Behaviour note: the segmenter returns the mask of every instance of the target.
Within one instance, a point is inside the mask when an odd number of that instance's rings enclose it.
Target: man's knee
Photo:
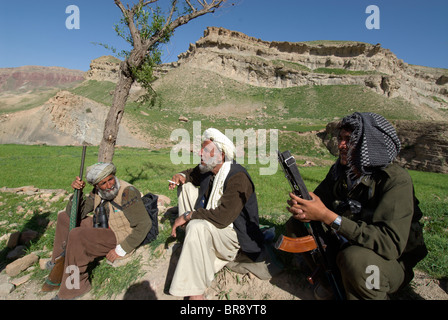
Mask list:
[[[184,184],[178,186],[177,191],[177,195],[178,197],[182,195],[196,195],[196,198],[198,193],[198,188],[191,183],[192,182],[188,182]]]
[[[68,241],[70,243],[81,243],[85,237],[83,234],[84,230],[80,227],[76,227],[69,232]]]
[[[348,299],[386,299],[388,293],[394,292],[398,287],[402,281],[404,276],[404,272],[400,266],[396,261],[384,259],[373,251],[365,248],[353,245],[346,248],[338,253],[336,261],[339,268],[346,293]]]
[[[194,234],[198,236],[211,233],[211,229],[210,224],[208,221],[201,219],[195,219],[190,221],[187,225],[186,230],[187,235],[190,234]]]
[[[70,215],[65,211],[60,211],[57,216],[57,225],[68,225],[70,220]]]
[[[179,186],[177,191],[178,199],[178,203],[179,215],[183,214],[186,211],[193,211],[198,197],[198,191],[199,189],[191,183],[186,183],[184,184]]]
[[[339,269],[341,273],[353,278],[357,279],[366,278],[366,271],[367,266],[372,265],[373,261],[373,255],[377,255],[373,251],[357,246],[353,245],[346,248],[338,253],[336,261]]]

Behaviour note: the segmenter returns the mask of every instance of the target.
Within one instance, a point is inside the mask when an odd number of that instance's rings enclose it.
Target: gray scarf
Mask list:
[[[349,124],[354,130],[351,135],[347,160],[349,169],[348,176],[352,179],[356,178],[355,169],[362,175],[367,175],[372,174],[375,169],[384,168],[394,160],[400,151],[401,144],[394,128],[384,117],[374,113],[362,113],[356,112],[342,119],[341,125]]]

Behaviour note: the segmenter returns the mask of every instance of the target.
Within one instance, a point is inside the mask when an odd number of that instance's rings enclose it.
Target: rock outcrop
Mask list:
[[[90,68],[85,74],[86,80],[108,81],[113,82],[117,82],[119,77],[119,65],[121,61],[117,58],[112,56],[103,56],[98,58],[91,61]]]
[[[399,59],[388,49],[382,48],[380,44],[373,44],[351,41],[334,41],[290,42],[266,41],[248,36],[240,32],[214,27],[208,27],[201,38],[186,51],[178,56],[178,62],[160,65],[154,71],[156,76],[160,76],[183,64],[192,67],[214,72],[237,81],[260,87],[281,88],[309,85],[360,85],[390,98],[401,97],[417,106],[425,105],[437,109],[448,109],[448,70],[410,65]],[[104,56],[92,61],[90,70],[86,74],[86,80],[93,80],[117,82],[120,60],[111,56]],[[141,88],[135,85],[134,92]]]
[[[60,91],[43,105],[39,107],[28,110],[7,114],[0,115],[0,143],[5,144],[11,143],[26,144],[35,144],[44,143],[50,145],[76,145],[85,144],[98,145],[102,138],[104,124],[108,109],[106,106],[86,98],[74,94],[67,91]],[[123,119],[117,142],[117,146],[146,147],[150,146],[147,141],[138,136],[138,130],[134,129],[132,124],[125,119]]]
[[[305,85],[363,85],[379,93],[391,98],[400,96],[418,106],[424,104],[437,108],[448,109],[448,71],[444,69],[439,69],[410,65],[397,58],[390,50],[382,48],[380,44],[375,45],[359,42],[343,41],[322,41],[293,43],[289,42],[265,41],[248,36],[242,33],[221,28],[209,27],[204,31],[204,36],[178,57],[178,62],[172,65],[185,64],[215,72],[238,81],[256,86],[282,88]]]

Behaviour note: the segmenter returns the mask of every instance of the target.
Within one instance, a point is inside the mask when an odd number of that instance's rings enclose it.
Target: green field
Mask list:
[[[314,162],[316,166],[300,168],[301,172],[309,190],[313,190],[325,176],[335,159],[313,131],[324,129],[327,124],[354,112],[376,112],[391,120],[401,119],[418,120],[424,119],[424,108],[418,108],[401,98],[388,98],[359,85],[305,86],[286,88],[266,88],[253,86],[222,77],[215,73],[199,69],[178,67],[153,83],[157,94],[154,105],[140,104],[129,98],[124,117],[131,120],[136,130],[151,137],[151,145],[163,145],[165,149],[142,149],[121,147],[116,149],[114,161],[118,169],[117,176],[132,183],[143,193],[150,192],[168,196],[173,206],[177,205],[176,192],[168,190],[167,182],[175,173],[196,165],[192,163],[175,165],[171,160],[169,146],[176,144],[169,139],[174,129],[184,129],[191,134],[196,122],[201,124],[201,134],[206,128],[213,127],[224,132],[228,129],[254,130],[259,133],[263,130],[278,129],[278,150],[291,150],[300,165],[306,160]],[[79,174],[81,147],[34,145],[0,145],[0,187],[13,187],[32,186],[43,189],[64,189],[71,194],[70,185],[75,176]],[[423,212],[424,235],[430,253],[417,267],[440,280],[448,277],[448,175],[410,171]],[[65,208],[64,199],[50,203],[43,199],[9,193],[0,192],[0,236],[29,228],[39,232],[39,237],[28,248],[28,252],[38,252],[43,257],[47,257],[52,248],[57,212]],[[272,175],[260,175],[261,171],[271,165],[262,163],[248,164],[247,160],[243,163],[253,178],[259,203],[261,224],[275,226],[277,236],[284,232],[284,225],[290,214],[285,209],[289,191],[289,186],[280,170]],[[94,294],[99,297],[111,296],[124,290],[132,280],[139,276],[138,260],[123,267],[113,269],[102,263],[93,270],[92,282]],[[115,83],[101,81],[84,81],[75,87],[65,89],[110,107]],[[278,60],[274,64],[306,72],[346,74],[356,76],[366,74],[330,69],[309,70],[299,64]],[[38,95],[39,99],[24,100],[13,110],[0,108],[0,113],[29,109],[43,103],[49,96]],[[168,239],[171,227],[168,219],[160,223],[160,234],[157,240],[149,245],[152,250]],[[86,165],[97,162],[99,147],[92,146],[87,148]],[[4,239],[0,244],[0,271],[7,264],[6,257],[9,250]],[[48,274],[37,267],[32,272],[33,278],[41,281]],[[270,149],[270,135],[266,142],[266,151],[276,151]],[[179,122],[179,116],[187,117],[189,122]],[[288,258],[280,254],[281,259]]]
[[[9,188],[33,185],[38,188],[47,189],[56,189],[61,188],[71,192],[70,183],[79,172],[81,147],[24,146],[20,145],[0,145],[0,162],[2,166],[0,173],[0,187],[4,186]],[[448,203],[448,175],[441,174],[410,171],[424,215],[422,222],[424,226],[424,236],[430,253],[417,267],[440,280],[448,277],[448,217],[447,213]],[[118,169],[117,176],[134,184],[140,191],[166,195],[172,200],[171,205],[177,205],[175,191],[168,191],[166,180],[171,178],[173,174],[194,165],[190,164],[173,165],[170,159],[170,150],[149,151],[145,149],[117,148],[114,161]],[[47,206],[43,199],[30,199],[28,196],[0,192],[0,221],[8,221],[0,225],[0,235],[29,228],[38,231],[40,236],[30,247],[29,251],[47,252],[43,248],[51,249],[55,224],[41,224],[42,220],[55,221],[57,212],[65,208],[63,199]],[[275,226],[277,235],[284,232],[284,224],[290,215],[285,209],[289,187],[280,169],[273,175],[260,175],[260,169],[268,165],[256,164],[246,165],[254,181],[259,202],[261,224]],[[138,277],[140,271],[135,267],[139,262],[135,261],[131,264],[118,268],[109,268],[104,263],[93,270],[93,291],[99,296],[111,296],[123,290],[132,278]],[[314,189],[327,173],[330,166],[300,167],[305,182],[310,190]],[[170,224],[168,220],[161,223],[162,227],[158,239],[149,245],[153,249],[169,238]],[[87,147],[86,166],[96,162],[98,147]],[[0,263],[4,265],[7,251],[5,239],[1,243]],[[105,288],[102,284],[106,278],[120,278],[116,283]],[[41,279],[46,275],[36,267],[32,274],[35,279]],[[22,213],[17,212],[19,207],[25,208]],[[118,275],[128,274],[125,278]],[[33,212],[24,216],[24,212]]]

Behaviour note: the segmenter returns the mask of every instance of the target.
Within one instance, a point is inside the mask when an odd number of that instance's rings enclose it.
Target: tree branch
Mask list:
[[[152,1],[147,1],[142,4],[144,6],[148,6],[146,5],[151,4],[156,2],[159,0],[150,0]],[[143,0],[140,0],[140,2],[143,2]]]
[[[124,16],[125,15],[126,16],[127,9],[126,11],[126,9],[123,5],[120,0],[114,0],[116,7],[117,5],[122,12]]]
[[[169,15],[167,19],[163,28],[161,29],[166,29],[167,25],[171,22],[172,17],[176,8],[177,2],[177,0],[174,0],[172,4],[171,10]]]
[[[190,2],[189,0],[185,0],[186,2],[192,10],[194,12],[197,10]]]
[[[133,40],[133,47],[137,49],[141,48],[143,44],[141,40],[140,33],[136,26],[135,27],[134,18],[135,12],[138,8],[138,4],[134,5],[131,9],[126,9],[121,2],[121,0],[114,0],[115,4],[119,7],[122,12],[124,17],[127,19],[127,23]],[[150,0],[152,1],[147,1],[150,2],[154,2],[158,0]],[[139,1],[142,2],[142,0]]]
[[[209,4],[207,4],[204,0],[204,4],[202,9],[198,11],[196,11],[192,13],[178,18],[170,24],[170,29],[173,30],[182,25],[187,23],[191,20],[203,15],[214,11],[214,9],[219,7],[222,3],[226,1],[227,0],[214,0]]]
[[[214,0],[209,4],[204,4],[202,9],[198,10],[193,10],[193,12],[189,14],[182,16],[178,17],[177,19],[170,23],[166,23],[164,27],[150,38],[145,41],[144,46],[147,50],[148,49],[160,40],[165,34],[168,30],[173,30],[180,26],[185,24],[194,19],[198,17],[214,11],[214,9],[219,7],[222,3],[227,0]],[[189,5],[191,3],[187,2]],[[171,20],[171,13],[170,18]]]

